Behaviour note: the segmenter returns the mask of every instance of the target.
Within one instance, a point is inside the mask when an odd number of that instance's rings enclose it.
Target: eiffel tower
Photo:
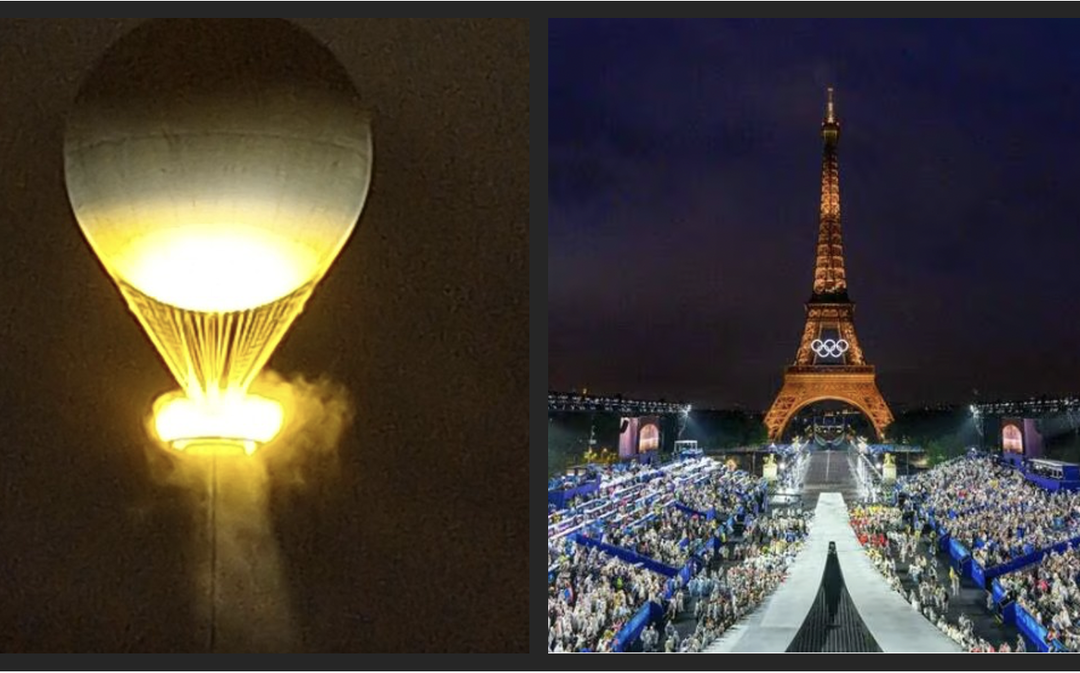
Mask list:
[[[770,441],[779,440],[790,420],[803,407],[822,400],[838,400],[855,406],[870,420],[880,439],[893,417],[876,384],[874,367],[866,362],[856,334],[853,319],[855,305],[848,297],[841,236],[838,154],[837,148],[840,131],[833,100],[833,90],[829,87],[825,117],[821,129],[824,145],[821,182],[821,202],[815,271],[812,295],[806,305],[806,323],[794,363],[785,369],[783,386],[765,417]]]

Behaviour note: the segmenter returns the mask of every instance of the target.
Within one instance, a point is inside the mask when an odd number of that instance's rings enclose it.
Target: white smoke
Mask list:
[[[160,483],[190,488],[200,524],[193,540],[196,580],[194,584],[199,613],[205,615],[207,651],[219,652],[291,652],[301,647],[270,515],[269,497],[274,484],[301,489],[336,477],[338,442],[353,418],[351,398],[344,386],[324,378],[311,381],[300,375],[290,379],[266,370],[250,391],[280,402],[286,412],[282,434],[250,456],[239,453],[215,455],[189,455],[156,445],[148,457],[152,476]],[[147,428],[153,437],[153,419],[147,419]]]

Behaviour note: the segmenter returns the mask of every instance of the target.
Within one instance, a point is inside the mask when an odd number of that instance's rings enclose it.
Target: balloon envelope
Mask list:
[[[84,81],[69,118],[65,138],[65,175],[71,203],[82,230],[109,273],[158,301],[180,308],[203,311],[236,311],[270,303],[321,277],[352,232],[368,192],[372,157],[369,117],[345,71],[328,50],[298,28],[279,20],[194,21],[150,21],[120,39]]]
[[[371,173],[372,145],[369,116],[345,71],[328,49],[291,24],[280,20],[169,20],[146,22],[111,46],[81,85],[65,131],[65,179],[72,207],[83,233],[183,389],[187,399],[173,399],[156,409],[158,435],[176,445],[208,436],[244,440],[246,449],[278,432],[282,410],[244,394],[352,232],[367,196]]]

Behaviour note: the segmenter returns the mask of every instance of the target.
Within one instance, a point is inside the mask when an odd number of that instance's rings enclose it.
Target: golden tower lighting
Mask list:
[[[839,400],[857,408],[871,422],[879,441],[894,418],[876,383],[875,367],[867,362],[854,327],[855,304],[848,295],[842,241],[838,147],[840,126],[833,98],[833,89],[827,91],[826,111],[821,126],[823,147],[818,238],[812,294],[805,306],[806,316],[803,334],[794,363],[785,369],[783,384],[764,419],[770,439],[778,441],[799,410],[822,400]]]
[[[369,116],[346,72],[330,51],[297,27],[281,20],[147,21],[112,45],[83,82],[66,125],[64,180],[79,227],[182,389],[159,398],[154,405],[154,426],[160,438],[178,450],[198,446],[243,448],[248,454],[279,433],[284,413],[280,403],[247,393],[250,386],[351,234],[368,193],[373,155]]]

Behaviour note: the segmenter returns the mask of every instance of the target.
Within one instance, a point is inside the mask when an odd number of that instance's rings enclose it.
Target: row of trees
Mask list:
[[[980,442],[979,432],[966,406],[948,409],[915,409],[898,414],[886,430],[886,437],[894,443],[922,446],[926,452],[928,464],[932,466],[963,454],[970,446],[978,446]]]
[[[920,445],[925,449],[931,466],[966,452],[968,447],[975,446],[992,451],[1000,448],[1000,418],[974,419],[967,406],[944,410],[912,410],[899,415],[887,430],[887,436],[895,442]],[[1080,417],[1073,417],[1065,413],[1037,419],[1036,427],[1043,440],[1043,457],[1070,462],[1080,462]]]
[[[763,414],[737,409],[733,410],[702,410],[693,412],[681,438],[697,440],[704,449],[722,449],[763,444],[767,442],[767,430],[763,421]]]

